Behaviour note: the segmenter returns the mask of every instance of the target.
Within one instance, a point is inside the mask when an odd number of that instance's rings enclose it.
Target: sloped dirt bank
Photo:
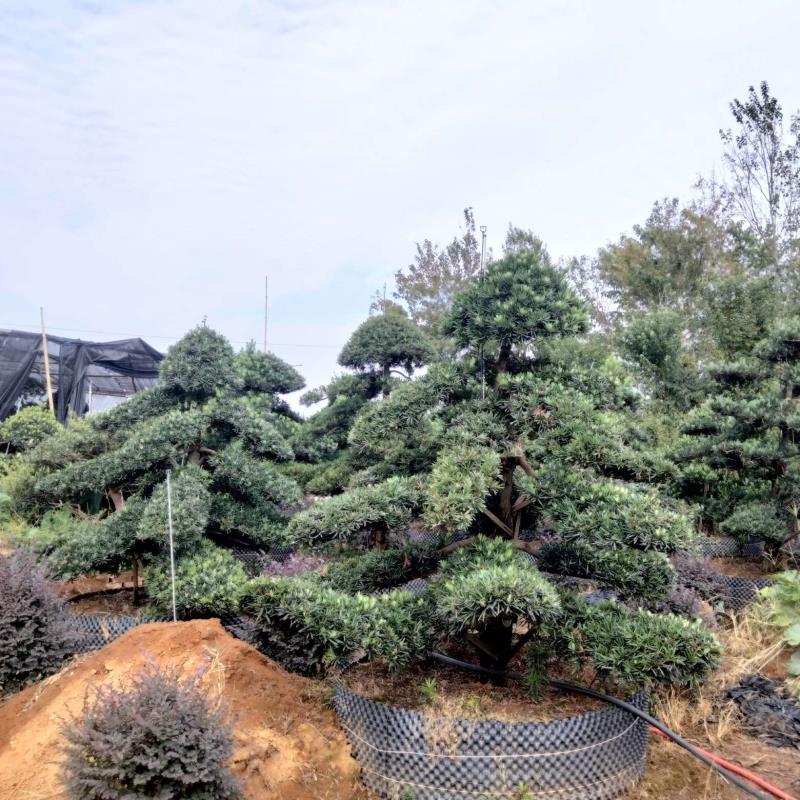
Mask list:
[[[188,673],[206,664],[207,678],[219,687],[235,719],[236,746],[232,766],[244,786],[247,800],[351,800],[368,797],[357,781],[358,769],[332,711],[324,705],[327,687],[285,672],[250,646],[230,636],[215,619],[182,623],[156,623],[139,626],[103,649],[78,659],[57,675],[32,687],[0,704],[0,800],[53,800],[63,797],[59,777],[60,721],[81,710],[86,690],[99,683],[120,681],[150,658],[161,665],[176,665]]]

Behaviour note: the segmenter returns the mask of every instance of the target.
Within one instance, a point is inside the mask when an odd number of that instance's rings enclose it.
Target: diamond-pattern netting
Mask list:
[[[363,783],[383,797],[396,799],[404,790],[417,800],[465,800],[469,798],[519,798],[522,786],[532,797],[577,800],[611,800],[626,791],[643,775],[648,737],[647,724],[622,709],[609,708],[547,723],[511,723],[439,718],[374,702],[338,685],[333,701],[357,761],[361,762]],[[638,708],[647,709],[649,694],[645,690],[631,700]]]

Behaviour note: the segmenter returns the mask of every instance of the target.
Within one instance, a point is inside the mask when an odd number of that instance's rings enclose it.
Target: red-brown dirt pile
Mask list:
[[[100,650],[76,660],[58,674],[0,703],[0,800],[53,800],[64,797],[59,781],[60,721],[81,710],[87,689],[103,682],[119,683],[150,659],[161,665],[175,665],[187,674],[204,664],[207,668],[206,678],[221,695],[234,716],[236,744],[232,767],[242,782],[247,800],[274,798],[284,800],[352,800],[366,797],[357,780],[357,766],[332,711],[322,705],[326,687],[286,672],[246,644],[230,636],[215,619],[182,623],[156,623],[139,626]]]

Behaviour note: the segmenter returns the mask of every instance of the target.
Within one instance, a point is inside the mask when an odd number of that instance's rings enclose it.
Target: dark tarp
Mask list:
[[[89,394],[104,397],[124,398],[155,384],[158,378],[159,363],[164,356],[139,338],[100,343],[48,336],[48,350],[52,383],[55,396],[57,417],[62,422],[66,421],[69,409],[81,416],[85,413]],[[46,383],[41,335],[23,331],[0,330],[0,420],[9,416],[21,403],[46,398]]]

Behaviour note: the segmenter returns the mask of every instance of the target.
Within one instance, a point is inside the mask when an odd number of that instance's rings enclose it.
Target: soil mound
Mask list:
[[[206,678],[219,688],[234,717],[236,742],[232,768],[242,782],[247,800],[281,799],[286,800],[353,800],[366,797],[357,780],[358,769],[332,711],[322,705],[327,687],[286,672],[250,646],[230,636],[215,619],[181,623],[156,623],[141,625],[100,650],[76,659],[58,674],[0,703],[0,800],[53,800],[64,797],[59,781],[61,736],[58,723],[82,709],[85,693],[92,686],[109,681],[119,683],[149,659],[163,665],[174,665],[186,673],[205,665],[208,670]]]

